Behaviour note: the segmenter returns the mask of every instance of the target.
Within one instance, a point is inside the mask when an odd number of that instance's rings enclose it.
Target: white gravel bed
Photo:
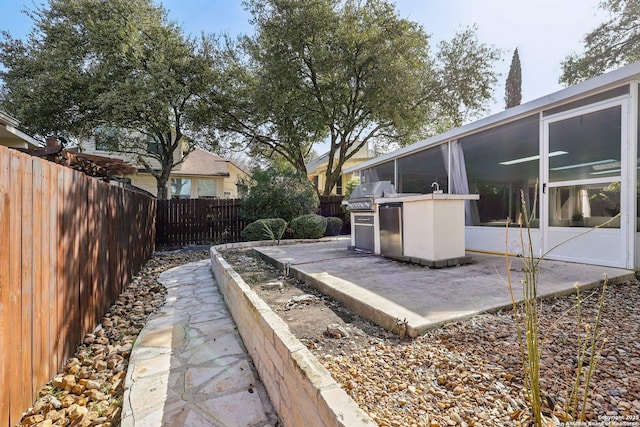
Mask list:
[[[529,425],[530,419],[523,386],[521,362],[512,313],[505,312],[477,316],[469,320],[444,326],[412,341],[395,342],[391,340],[371,339],[368,345],[338,355],[317,351],[313,352],[353,399],[381,426],[492,426]],[[602,327],[603,349],[593,380],[588,405],[587,419],[596,425],[616,425],[624,421],[640,427],[640,284],[634,281],[607,287]],[[567,395],[576,369],[576,335],[579,331],[576,322],[575,295],[542,301],[540,333],[546,334],[541,366],[541,380],[546,414],[562,420]],[[583,304],[583,320],[592,321],[597,310],[599,294]]]

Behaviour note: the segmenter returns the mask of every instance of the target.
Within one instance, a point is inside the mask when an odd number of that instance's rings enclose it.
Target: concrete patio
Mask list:
[[[288,263],[291,274],[315,286],[324,293],[333,297],[361,315],[390,330],[405,329],[410,336],[415,336],[429,329],[445,323],[466,318],[478,313],[511,307],[511,299],[506,280],[506,260],[504,256],[468,252],[475,262],[468,265],[437,269],[431,269],[372,255],[347,250],[348,239],[340,238],[318,243],[257,247],[257,251],[283,268]],[[606,273],[611,284],[635,278],[634,271],[616,268],[543,260],[540,269],[538,291],[539,296],[557,296],[574,292],[576,283],[582,288],[594,287],[601,283]],[[509,257],[511,278],[516,299],[522,296],[521,281],[524,277],[522,258]]]

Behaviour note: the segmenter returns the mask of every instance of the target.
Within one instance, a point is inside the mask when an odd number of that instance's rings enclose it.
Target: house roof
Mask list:
[[[189,153],[183,163],[174,169],[172,173],[178,175],[220,176],[225,177],[230,176],[227,160],[219,156],[204,150],[196,148],[193,152]]]
[[[589,95],[609,90],[635,79],[640,79],[640,61],[590,79],[545,96],[481,119],[463,126],[415,143],[409,146],[399,149],[376,158],[345,169],[346,173],[362,170],[421,150],[427,147],[439,144],[468,135],[477,131],[521,118],[536,112],[552,108]]]
[[[41,146],[43,144],[32,137],[24,133],[18,129],[19,121],[5,112],[0,111],[0,145],[19,146],[26,148]]]
[[[327,152],[305,164],[308,173],[312,173],[321,165],[328,162],[329,156],[329,152]],[[370,159],[376,156],[373,151],[368,148],[368,145],[365,145],[358,150],[349,160],[366,159]],[[338,158],[339,152],[334,153],[334,158]],[[352,147],[349,152],[353,151],[354,147]]]

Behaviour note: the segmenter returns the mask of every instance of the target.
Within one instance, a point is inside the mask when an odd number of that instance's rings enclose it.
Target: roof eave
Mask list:
[[[11,125],[7,124],[6,126],[5,124],[5,129],[10,133],[30,144],[36,147],[40,147],[44,145],[39,141],[21,131],[15,127]]]
[[[173,171],[170,175],[172,177],[223,177],[223,178],[232,176],[229,173],[210,173],[208,174],[194,173],[177,171]],[[138,169],[138,173],[145,174],[151,174],[147,170],[143,169]]]

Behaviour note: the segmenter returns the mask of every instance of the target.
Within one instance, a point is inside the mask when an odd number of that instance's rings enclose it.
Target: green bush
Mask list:
[[[340,234],[342,229],[343,223],[343,222],[340,218],[336,217],[327,217],[327,224],[325,232],[325,236],[336,236]]]
[[[291,221],[290,226],[296,238],[309,239],[319,238],[323,236],[327,227],[327,218],[314,214],[309,214],[307,215],[303,215],[295,218]]]
[[[241,214],[244,219],[251,221],[266,218],[281,218],[288,222],[298,216],[316,212],[319,205],[318,196],[307,177],[293,171],[278,171],[274,169],[264,170],[257,169],[252,171],[250,180],[240,180],[239,185],[244,191]]]
[[[278,242],[284,233],[287,223],[283,218],[268,218],[266,219],[260,219],[249,224],[245,227],[242,233],[243,237],[248,241],[269,240],[277,240]]]

